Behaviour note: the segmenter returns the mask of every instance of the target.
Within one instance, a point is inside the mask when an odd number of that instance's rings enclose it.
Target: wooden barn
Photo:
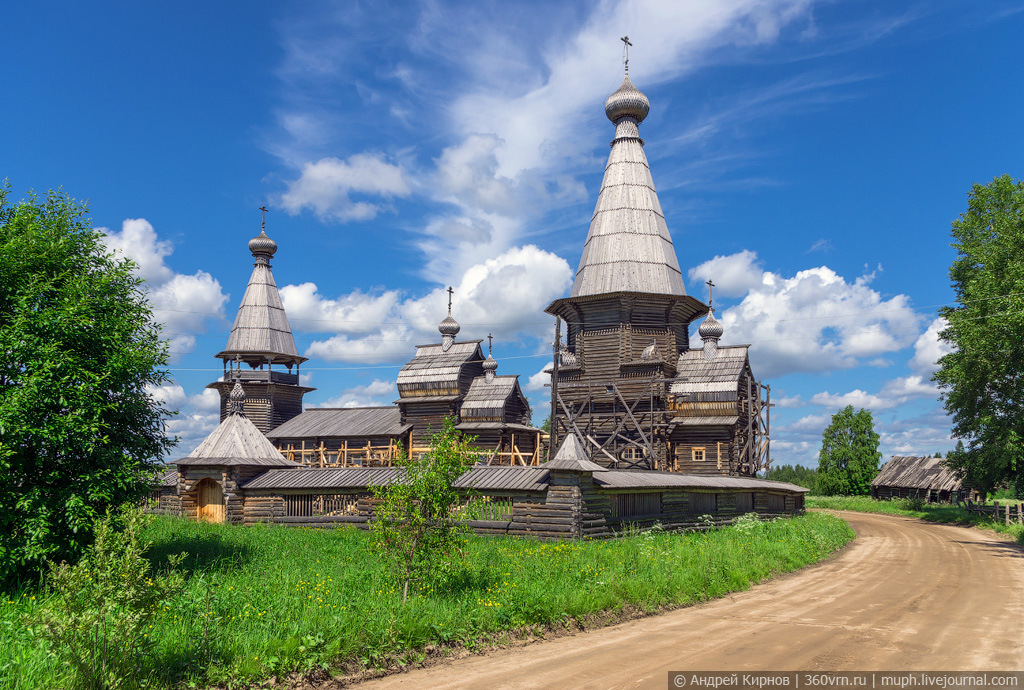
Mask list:
[[[552,446],[571,433],[584,440],[591,461],[607,467],[753,476],[768,463],[767,401],[760,396],[766,389],[754,380],[744,348],[716,348],[722,328],[711,314],[705,324],[705,348],[691,353],[688,330],[693,320],[709,312],[709,307],[686,293],[677,255],[654,186],[638,126],[649,113],[649,99],[631,83],[627,72],[622,84],[605,102],[605,114],[616,128],[604,176],[570,297],[554,301],[546,311],[556,317],[554,362],[552,368]],[[560,345],[563,322],[567,341]]]
[[[907,456],[893,456],[881,469],[872,481],[872,497],[879,499],[908,498],[920,498],[930,502],[958,502],[966,499],[970,492],[942,463],[942,458]]]
[[[399,409],[394,406],[381,407],[339,408],[311,408],[269,432],[267,436],[286,458],[308,466],[331,467],[390,465],[402,449],[411,447],[411,426],[402,423]]]

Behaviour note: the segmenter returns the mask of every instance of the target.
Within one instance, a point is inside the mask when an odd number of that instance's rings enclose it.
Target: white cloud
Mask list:
[[[315,284],[307,284],[282,288],[282,297],[294,327],[315,332],[336,332],[333,337],[312,342],[305,355],[329,360],[371,363],[406,360],[412,355],[412,345],[438,340],[437,325],[445,315],[447,299],[443,285],[423,296],[402,300],[399,294],[390,292],[375,296],[357,292],[335,299],[320,297]],[[573,273],[564,259],[531,245],[509,249],[494,258],[468,268],[454,287],[453,315],[462,326],[459,339],[484,338],[489,332],[499,339],[525,335],[539,337],[545,336],[552,323],[542,316],[544,307],[566,292]]]
[[[740,304],[725,310],[720,317],[725,330],[723,343],[752,343],[751,356],[753,369],[759,377],[772,378],[795,372],[817,372],[849,368],[863,364],[886,364],[880,355],[897,351],[909,345],[917,332],[920,318],[913,310],[906,295],[897,295],[886,300],[869,286],[873,273],[849,282],[826,266],[800,271],[790,279],[766,270],[761,273],[760,282],[748,279],[749,291]],[[754,270],[757,256],[750,251],[729,257],[715,257],[724,266],[741,266]]]
[[[105,234],[105,243],[110,249],[127,257],[137,264],[137,274],[144,279],[155,318],[164,325],[163,335],[169,339],[171,355],[180,355],[191,351],[195,345],[195,334],[205,331],[210,315],[223,315],[228,296],[224,294],[218,281],[205,271],[200,270],[191,275],[176,273],[163,261],[174,252],[171,243],[159,240],[154,228],[147,220],[141,219],[125,219],[120,232],[112,232],[104,227],[98,229]]]
[[[827,391],[815,394],[811,399],[812,404],[824,406],[829,408],[840,409],[851,405],[856,408],[865,408],[873,410],[887,409],[896,405],[897,401],[891,398],[868,393],[859,389],[856,389],[844,394],[832,394]]]
[[[394,382],[375,379],[369,384],[355,387],[348,389],[316,406],[318,407],[329,408],[345,408],[383,406],[390,405],[399,396]]]
[[[951,352],[953,348],[950,344],[939,339],[939,333],[949,325],[944,318],[940,317],[931,322],[925,332],[918,337],[914,344],[914,355],[910,362],[910,366],[916,371],[929,376],[938,369],[937,361],[943,356]]]
[[[533,392],[544,391],[551,381],[551,376],[550,372],[546,371],[551,365],[547,363],[536,373],[530,376],[527,383],[524,388],[526,392]]]
[[[304,209],[311,209],[322,219],[330,218],[341,222],[370,220],[381,210],[381,205],[364,201],[353,201],[350,196],[354,193],[368,196],[388,198],[409,196],[412,191],[405,171],[402,166],[389,163],[380,154],[361,153],[350,156],[345,162],[332,156],[304,164],[299,178],[288,183],[288,190],[281,197],[281,205],[293,215]]]
[[[779,398],[772,403],[780,408],[797,408],[805,406],[807,403],[802,399],[801,395],[797,394],[798,395]]]
[[[726,297],[736,297],[744,295],[763,284],[764,270],[757,258],[757,254],[748,249],[735,254],[715,257],[689,270],[688,275],[691,283],[698,286],[703,299],[705,282],[711,280],[715,285],[715,291],[720,295]]]

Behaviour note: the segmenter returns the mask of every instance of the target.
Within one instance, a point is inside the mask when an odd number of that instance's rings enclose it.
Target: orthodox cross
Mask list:
[[[709,279],[706,283],[709,288],[709,308],[711,307],[713,300],[713,289],[716,285]]]
[[[492,342],[493,338],[492,334],[489,333],[487,337],[488,339],[488,353],[490,357],[492,350]]]
[[[448,295],[448,316],[451,316],[452,297],[453,289],[450,285],[447,289]]]
[[[633,45],[629,40],[628,35],[624,36],[619,39],[624,43],[624,49],[625,71],[628,76],[628,47]]]
[[[265,204],[258,209],[262,211],[262,230],[265,234],[265,214],[270,210],[265,207]]]

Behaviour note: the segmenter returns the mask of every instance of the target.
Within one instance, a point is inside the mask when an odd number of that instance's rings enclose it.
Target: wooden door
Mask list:
[[[220,523],[224,523],[224,494],[219,484],[209,478],[205,478],[197,484],[198,496],[198,520]]]

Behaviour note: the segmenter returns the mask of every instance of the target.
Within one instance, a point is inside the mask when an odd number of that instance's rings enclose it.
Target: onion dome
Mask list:
[[[263,229],[260,234],[248,242],[248,247],[253,256],[264,255],[268,255],[272,258],[278,248],[277,243],[267,236]]]
[[[453,338],[460,332],[461,328],[457,321],[449,313],[445,319],[440,322],[438,329],[442,336],[449,336]]]
[[[246,395],[244,390],[240,383],[236,381],[230,393],[228,406],[230,414],[244,414],[244,402],[246,398]]]
[[[642,122],[649,113],[650,105],[649,99],[633,85],[627,74],[619,88],[606,100],[605,107],[606,115],[611,122],[615,123],[623,117],[631,117],[638,123]]]
[[[482,366],[485,372],[488,373],[493,374],[498,367],[498,362],[493,358],[491,354],[488,354],[488,357],[483,361]]]
[[[724,330],[722,325],[714,316],[714,310],[710,309],[708,316],[698,329],[698,333],[702,339],[718,339],[722,337]]]

